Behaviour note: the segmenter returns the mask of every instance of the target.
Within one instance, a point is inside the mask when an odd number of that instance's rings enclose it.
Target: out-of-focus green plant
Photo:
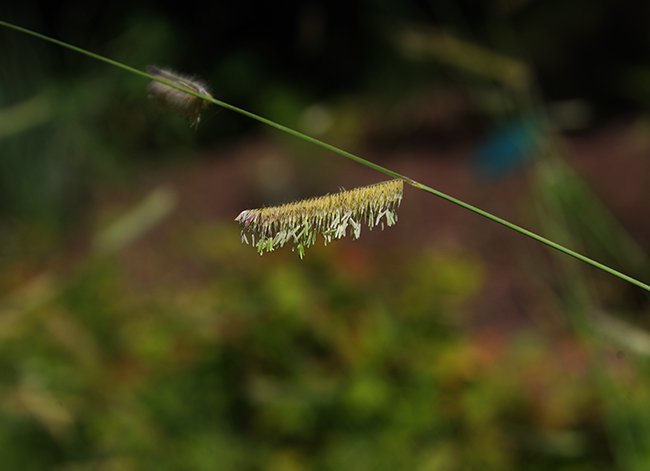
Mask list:
[[[48,63],[40,51],[21,41],[3,37],[3,47],[0,55],[3,65],[0,75],[3,86],[0,92],[0,146],[2,150],[0,171],[0,265],[7,266],[42,259],[68,235],[61,229],[73,226],[81,230],[86,222],[80,210],[93,201],[96,188],[109,183],[118,184],[127,179],[127,170],[143,164],[153,153],[160,160],[160,153],[155,151],[169,144],[172,139],[177,143],[192,136],[179,122],[177,128],[167,122],[155,127],[149,125],[159,113],[153,106],[141,106],[144,87],[110,70],[91,70],[83,79],[59,73],[46,81],[44,70]],[[119,57],[132,58],[155,55],[161,60],[167,60],[159,49],[169,49],[170,30],[154,19],[138,23],[138,33],[147,38],[126,49],[125,37],[132,37],[135,26],[128,28],[109,45],[109,50]],[[0,292],[4,282],[0,278]]]
[[[569,378],[556,351],[534,335],[508,347],[495,338],[462,334],[459,317],[484,281],[480,262],[461,254],[432,250],[405,256],[396,265],[394,252],[372,257],[358,244],[352,254],[346,245],[316,249],[306,261],[298,264],[290,253],[262,260],[237,242],[235,229],[220,225],[197,226],[175,249],[202,261],[204,281],[173,287],[161,285],[147,293],[134,292],[115,265],[99,258],[59,286],[58,295],[4,329],[0,348],[0,438],[2,467],[28,469],[216,469],[397,469],[557,469],[558,465],[571,469],[609,469],[611,454],[602,446],[603,422],[586,371],[580,367]],[[351,271],[345,262],[357,256],[356,269]],[[581,357],[569,352],[572,363],[582,364]],[[14,300],[13,309],[21,309],[22,300]]]

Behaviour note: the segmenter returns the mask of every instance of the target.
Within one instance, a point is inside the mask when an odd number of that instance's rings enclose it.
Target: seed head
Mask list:
[[[323,237],[325,244],[346,236],[349,232],[353,239],[359,239],[363,222],[371,230],[376,226],[391,226],[397,222],[397,209],[403,196],[403,180],[395,179],[388,181],[333,194],[290,203],[279,206],[246,210],[241,212],[236,219],[242,226],[242,241],[256,246],[258,253],[270,252],[289,243],[293,244],[293,250],[297,249],[302,259],[305,249],[314,245],[318,233]]]
[[[148,90],[149,96],[155,99],[168,108],[178,112],[186,116],[190,121],[190,126],[196,129],[200,121],[201,113],[210,103],[193,95],[174,88],[158,81],[151,81],[148,86]],[[149,66],[147,70],[152,75],[207,96],[212,97],[207,86],[201,81],[197,79],[181,75],[167,69],[163,69],[156,66]]]

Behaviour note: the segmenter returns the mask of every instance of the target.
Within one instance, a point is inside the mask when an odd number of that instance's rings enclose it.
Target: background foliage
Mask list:
[[[260,257],[241,243],[233,218],[240,210],[377,181],[375,176],[225,112],[210,109],[196,134],[182,118],[164,113],[148,100],[141,79],[4,29],[0,40],[0,468],[29,470],[232,469],[490,469],[643,470],[650,459],[648,296],[548,253],[445,204],[407,191],[397,227],[311,250],[303,262],[286,250]],[[216,2],[199,10],[168,3],[94,6],[72,2],[2,6],[0,17],[142,68],[151,63],[196,73],[207,80],[217,96],[334,143],[371,155],[427,182],[519,221],[647,281],[649,144],[647,112],[650,45],[646,2],[571,1],[501,2],[287,2],[283,4]],[[403,47],[402,32],[425,32],[426,54]]]

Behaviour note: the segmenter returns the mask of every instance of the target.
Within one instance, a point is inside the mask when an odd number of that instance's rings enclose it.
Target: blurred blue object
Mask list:
[[[477,173],[482,177],[489,179],[498,179],[510,175],[528,163],[533,157],[539,143],[539,127],[536,121],[529,117],[523,117],[513,121],[509,122],[491,131],[474,154],[473,159]]]

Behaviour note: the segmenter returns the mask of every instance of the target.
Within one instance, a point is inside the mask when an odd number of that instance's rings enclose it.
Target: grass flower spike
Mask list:
[[[395,179],[384,182],[337,193],[290,203],[279,206],[246,210],[241,212],[236,219],[242,226],[242,241],[256,246],[259,253],[269,252],[288,243],[292,243],[302,259],[306,248],[314,245],[318,234],[322,234],[325,244],[346,236],[349,232],[354,239],[360,238],[362,222],[371,230],[376,226],[391,226],[397,222],[397,209],[403,196],[403,179]]]
[[[205,107],[209,106],[209,102],[198,97],[169,86],[161,82],[151,81],[148,87],[148,91],[151,96],[167,107],[184,115],[189,119],[192,127],[196,129],[200,121],[201,113]],[[149,66],[147,70],[151,74],[156,77],[163,79],[211,98],[207,85],[196,79],[180,75],[174,72],[154,66]]]

